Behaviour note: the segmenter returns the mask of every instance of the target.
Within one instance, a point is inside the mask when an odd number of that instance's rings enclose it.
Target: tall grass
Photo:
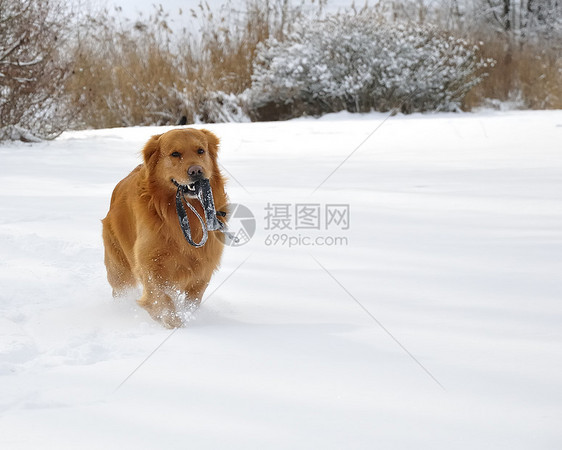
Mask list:
[[[309,16],[323,17],[326,0],[302,0],[297,5],[288,0],[248,0],[241,8],[237,2],[227,3],[215,12],[202,2],[196,10],[169,12],[158,6],[151,16],[130,21],[108,11],[90,15],[81,28],[73,55],[74,71],[67,86],[70,107],[75,111],[73,127],[78,128],[94,128],[139,125],[166,124],[256,119],[260,117],[243,95],[251,88],[258,48],[270,42],[282,42],[292,33],[294,24]],[[392,9],[387,16],[391,24],[408,21],[422,25],[430,23],[469,42],[478,43],[483,59],[492,58],[497,62],[482,82],[475,85],[461,103],[463,110],[505,101],[522,108],[562,108],[562,60],[556,47],[545,41],[515,41],[507,36],[486,31],[476,26],[462,28],[450,21],[450,16],[432,10],[424,3],[416,0],[408,3],[408,8]],[[178,24],[196,21],[198,27],[182,29]],[[384,1],[373,8],[384,15]],[[408,12],[407,18],[401,11]]]
[[[469,109],[479,106],[489,106],[498,105],[504,102],[513,108],[538,109],[562,109],[562,65],[561,50],[544,42],[514,42],[506,38],[493,38],[487,37],[484,42],[482,49],[485,56],[494,59],[496,63],[482,83],[474,87],[465,100],[465,109]]]
[[[320,11],[323,3],[301,3],[296,6],[284,0],[248,0],[241,11],[228,2],[216,13],[204,3],[190,13],[200,26],[197,30],[178,30],[170,25],[171,20],[182,21],[185,11],[172,16],[159,6],[148,19],[131,22],[105,11],[89,17],[82,37],[76,51],[76,67],[73,78],[68,87],[78,111],[75,127],[108,127],[155,124],[174,124],[179,121],[196,122],[209,122],[229,120],[242,120],[245,116],[236,97],[250,86],[254,59],[257,45],[272,36],[280,39],[289,31],[294,20],[311,10]]]

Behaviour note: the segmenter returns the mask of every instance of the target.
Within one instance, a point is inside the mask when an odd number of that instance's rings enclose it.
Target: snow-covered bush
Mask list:
[[[218,91],[205,93],[205,96],[199,102],[199,106],[195,109],[197,112],[194,122],[205,123],[246,122],[251,121],[243,109],[240,96],[232,93],[228,94]]]
[[[366,9],[360,13],[350,12],[329,15],[324,20],[304,21],[296,25],[293,33],[283,40],[271,38],[258,47],[251,87],[248,93],[249,107],[257,119],[273,119],[346,110],[357,112],[373,110],[385,111],[396,108],[406,112],[433,110],[457,110],[467,92],[483,78],[483,70],[490,61],[485,61],[478,56],[478,48],[461,39],[446,34],[433,27],[411,24],[390,23]]]
[[[68,39],[71,14],[68,8],[53,0],[0,0],[0,140],[7,139],[34,141],[40,138],[54,137],[64,130],[68,123],[70,115],[63,105],[65,97],[64,87],[72,69],[72,62],[63,56]]]

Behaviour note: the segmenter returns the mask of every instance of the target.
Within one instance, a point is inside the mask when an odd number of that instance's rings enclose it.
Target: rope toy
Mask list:
[[[180,225],[185,238],[189,244],[197,248],[202,247],[206,242],[208,238],[208,231],[220,231],[231,239],[236,240],[226,229],[226,224],[217,219],[217,216],[225,217],[227,212],[221,211],[216,211],[210,183],[208,179],[202,179],[194,182],[194,189],[197,193],[197,197],[203,208],[205,218],[204,220],[194,207],[193,207],[185,196],[188,192],[191,194],[194,192],[187,187],[176,183],[177,188],[176,199],[176,209]],[[203,235],[199,243],[197,243],[192,239],[190,225],[184,203],[188,206],[195,215],[201,224]]]

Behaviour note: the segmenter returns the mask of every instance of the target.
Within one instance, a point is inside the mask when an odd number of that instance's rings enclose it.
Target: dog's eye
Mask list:
[[[205,152],[205,150],[201,148],[200,147],[197,151],[198,154],[204,154]]]
[[[182,155],[181,153],[176,151],[177,152],[173,152],[171,155],[171,156],[176,158],[180,158]]]

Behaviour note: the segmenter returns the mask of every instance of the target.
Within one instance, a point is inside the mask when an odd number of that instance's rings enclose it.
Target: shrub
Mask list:
[[[254,119],[282,119],[307,114],[315,115],[343,110],[354,112],[365,112],[371,110],[385,111],[396,108],[404,112],[422,111],[457,110],[468,91],[483,79],[483,69],[492,61],[485,61],[478,55],[478,47],[470,45],[467,41],[450,36],[430,26],[391,23],[367,10],[356,13],[347,12],[328,16],[322,20],[301,22],[285,40],[270,38],[258,47],[251,87],[248,92],[249,108],[255,112]]]
[[[56,2],[48,0],[0,0],[0,139],[19,139],[29,141],[56,136],[65,129],[72,114],[65,106],[65,85],[71,70],[72,62],[62,56],[67,46],[66,40],[69,34],[70,12]]]

